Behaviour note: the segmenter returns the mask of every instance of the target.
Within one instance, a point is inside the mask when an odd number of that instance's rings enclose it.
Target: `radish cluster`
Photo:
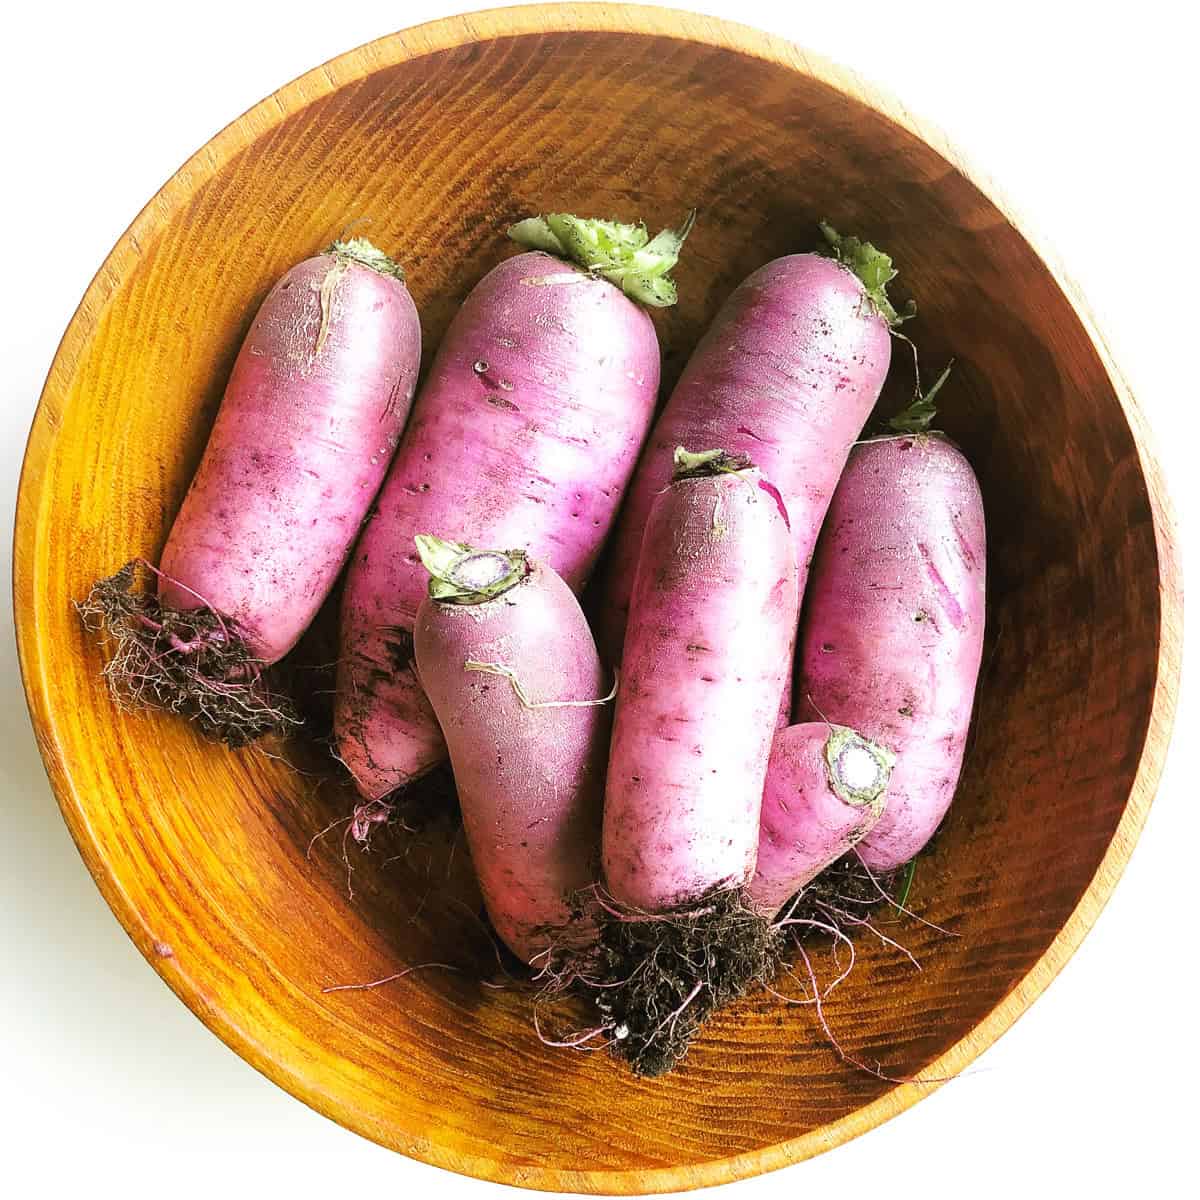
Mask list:
[[[986,551],[981,493],[965,457],[930,428],[933,392],[865,440],[902,319],[885,292],[895,272],[886,254],[822,225],[825,249],[767,262],[730,294],[655,420],[661,357],[651,309],[675,302],[674,268],[692,220],[650,238],[642,226],[552,214],[520,222],[508,232],[523,247],[477,284],[450,325],[418,393],[420,326],[400,268],[363,238],[341,243],[290,270],[265,299],[242,346],[202,462],[156,565],[135,559],[79,604],[86,623],[105,628],[114,649],[105,670],[117,699],[177,711],[234,746],[301,723],[271,674],[316,615],[345,565],[334,717],[335,752],[359,792],[358,834],[414,782],[448,757],[486,910],[499,939],[555,989],[585,997],[597,1019],[575,1042],[611,1046],[644,1075],[673,1067],[708,1013],[776,973],[796,896],[849,853],[875,874],[896,871],[922,850],[948,810],[961,770],[982,651]],[[578,598],[604,550],[603,568],[589,596],[594,630]]]

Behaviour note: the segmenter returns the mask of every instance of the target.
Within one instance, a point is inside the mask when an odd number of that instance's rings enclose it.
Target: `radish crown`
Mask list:
[[[524,219],[508,228],[508,236],[521,246],[555,255],[613,283],[632,299],[651,307],[668,307],[677,301],[677,288],[668,273],[677,265],[682,245],[693,225],[696,212],[691,210],[678,229],[665,229],[651,239],[645,225],[584,218],[564,213],[553,213]]]
[[[856,807],[870,806],[878,815],[884,807],[884,797],[896,759],[893,752],[846,727],[834,725],[825,744],[824,753],[830,787],[843,801]]]
[[[876,311],[893,329],[916,314],[916,303],[910,299],[899,313],[887,296],[886,287],[898,274],[891,257],[871,244],[853,236],[842,236],[827,222],[821,221],[818,226],[828,245],[827,253],[855,274],[862,282],[868,298]]]
[[[463,605],[479,604],[503,594],[525,578],[529,569],[526,555],[521,551],[479,551],[465,544],[447,541],[433,535],[419,534],[414,539],[423,564],[430,575],[429,597],[446,604]]]
[[[937,410],[934,401],[937,394],[949,376],[954,363],[952,359],[928,390],[921,392],[918,379],[917,394],[913,402],[890,419],[887,423],[888,429],[900,433],[924,433],[929,431]]]
[[[346,240],[338,240],[332,243],[327,252],[342,262],[353,262],[386,276],[405,281],[405,273],[402,267],[367,239],[362,236]]]
[[[682,446],[677,446],[674,452],[674,469],[672,477],[673,481],[696,478],[703,478],[723,474],[733,474],[752,469],[754,465],[748,456],[730,453],[722,449],[693,452],[688,451]]]

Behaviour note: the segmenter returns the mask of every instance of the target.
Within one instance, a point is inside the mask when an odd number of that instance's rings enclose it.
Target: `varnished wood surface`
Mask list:
[[[548,207],[641,218],[659,228],[694,203],[702,214],[679,269],[680,307],[657,316],[669,383],[707,319],[742,276],[776,254],[812,246],[812,221],[822,215],[887,247],[922,309],[912,328],[932,365],[953,353],[960,365],[946,395],[946,426],[977,466],[988,510],[992,607],[976,733],[956,807],[915,883],[912,905],[957,938],[909,922],[893,928],[925,964],[917,975],[896,952],[862,943],[858,972],[832,996],[826,1015],[848,1051],[881,1064],[888,1075],[939,1079],[961,1070],[1027,1007],[1079,943],[1114,886],[1146,816],[1169,735],[1180,658],[1181,598],[1169,508],[1143,420],[1075,290],[988,184],[930,129],[858,78],[762,33],[681,12],[600,4],[512,9],[443,21],[382,39],[301,77],[233,123],[184,166],[136,219],[89,286],[52,365],[29,442],[17,518],[14,596],[22,666],[37,735],[64,816],[109,903],[162,978],[238,1053],[314,1108],[384,1145],[453,1170],[530,1187],[617,1193],[677,1190],[740,1178],[796,1161],[862,1132],[921,1098],[932,1084],[889,1084],[841,1063],[809,1014],[764,996],[720,1019],[672,1077],[638,1082],[609,1059],[544,1048],[531,1035],[525,998],[474,982],[495,963],[467,913],[475,894],[462,848],[380,846],[357,867],[350,898],[336,832],[306,854],[310,839],[348,803],[332,779],[299,775],[261,750],[226,752],[164,716],[118,714],[96,675],[101,659],[71,614],[69,600],[134,553],[155,556],[197,461],[229,368],[253,310],[275,277],[354,222],[405,263],[431,348],[467,289],[507,251],[497,232],[510,220]],[[322,986],[374,978],[437,959],[467,970],[421,969],[378,991],[322,994]],[[301,747],[268,747],[316,770],[320,758]]]

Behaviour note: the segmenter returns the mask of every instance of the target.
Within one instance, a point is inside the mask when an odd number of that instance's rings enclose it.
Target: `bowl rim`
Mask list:
[[[969,162],[934,124],[912,115],[896,98],[853,73],[778,36],[741,24],[685,11],[637,4],[542,3],[450,16],[380,37],[317,66],[280,88],[226,126],[183,164],[136,216],[90,282],[60,341],[36,409],[19,480],[13,559],[14,617],[20,667],[32,724],[56,799],[82,857],[121,925],[161,977],[207,1027],[262,1074],[324,1116],[371,1140],[424,1162],[477,1178],[540,1190],[611,1194],[649,1194],[693,1189],[743,1179],[801,1161],[843,1143],[891,1118],[961,1071],[1002,1035],[1050,983],[1088,933],[1118,881],[1144,823],[1163,768],[1176,707],[1182,650],[1182,578],[1173,512],[1147,422],[1077,286],[1057,259],[989,177]],[[1095,348],[1131,430],[1152,514],[1160,599],[1158,658],[1151,711],[1130,796],[1104,856],[1075,908],[1044,953],[1008,994],[971,1031],[925,1068],[929,1083],[899,1083],[869,1104],[806,1134],[760,1149],[692,1165],[643,1169],[568,1170],[516,1164],[435,1146],[421,1138],[381,1128],[370,1112],[346,1103],[274,1055],[231,1015],[210,1008],[199,985],[155,955],[149,929],[90,832],[85,799],[76,790],[59,740],[33,610],[27,616],[18,598],[18,581],[32,577],[40,558],[38,521],[50,497],[43,481],[58,429],[60,406],[80,357],[112,298],[150,240],[184,205],[198,187],[246,146],[308,104],[384,69],[434,53],[486,40],[572,32],[606,32],[675,39],[740,53],[800,72],[869,107],[899,128],[922,139],[983,194],[1031,247],[1068,302]]]

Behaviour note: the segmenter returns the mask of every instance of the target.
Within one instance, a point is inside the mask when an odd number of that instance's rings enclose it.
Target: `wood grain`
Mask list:
[[[768,35],[706,18],[650,8],[592,4],[512,9],[447,20],[382,39],[301,77],[227,127],[177,173],[134,221],[89,286],[52,365],[25,457],[16,533],[15,603],[22,667],[37,736],[67,823],[111,907],[166,982],[231,1047],[295,1096],[364,1136],[451,1170],[535,1188],[614,1193],[670,1191],[745,1177],[816,1154],[907,1108],[934,1084],[890,1084],[847,1066],[826,1046],[809,1011],[763,997],[724,1016],[672,1077],[638,1082],[608,1058],[544,1049],[531,1034],[526,997],[475,982],[496,965],[472,920],[473,886],[463,851],[434,841],[389,864],[382,847],[357,865],[350,898],[336,830],[308,852],[309,842],[348,802],[335,780],[300,776],[277,757],[212,747],[171,718],[117,713],[97,676],[101,656],[76,624],[69,601],[134,553],[155,556],[195,465],[248,318],[273,279],[354,222],[406,264],[430,348],[470,286],[505,253],[504,223],[547,208],[638,217],[659,228],[694,203],[702,215],[678,272],[680,307],[657,315],[669,383],[705,323],[735,283],[774,254],[811,247],[813,219],[824,216],[889,248],[922,309],[915,331],[932,365],[952,353],[961,365],[947,395],[946,423],[978,468],[988,509],[993,600],[977,728],[957,806],[915,882],[912,903],[956,939],[913,923],[894,928],[926,965],[918,975],[893,951],[863,944],[858,971],[834,996],[826,1014],[849,1052],[881,1063],[886,1074],[940,1079],[960,1071],[1030,1004],[1078,944],[1113,888],[1147,814],[1169,735],[1180,662],[1181,596],[1170,512],[1144,421],[1076,291],[986,181],[929,128],[861,80]],[[322,993],[322,986],[374,978],[436,959],[467,970],[420,969],[378,991]],[[318,758],[296,746],[273,748],[312,768]]]

